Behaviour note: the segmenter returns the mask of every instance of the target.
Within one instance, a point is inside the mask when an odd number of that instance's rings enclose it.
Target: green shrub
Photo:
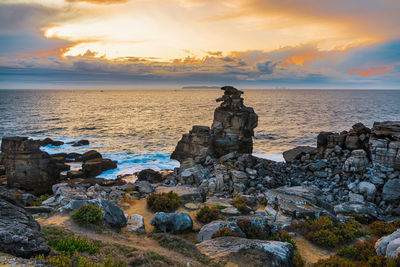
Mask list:
[[[196,219],[201,222],[204,223],[208,223],[212,221],[217,220],[220,216],[220,209],[219,209],[216,207],[203,206],[196,214]]]
[[[264,199],[260,201],[260,204],[263,206],[267,206],[268,204],[268,200],[266,199]]]
[[[39,198],[41,202],[45,201],[46,200],[51,196],[47,194],[43,194],[45,195],[41,195]]]
[[[397,228],[395,225],[395,223],[387,222],[377,221],[370,224],[369,227],[372,234],[377,237],[380,237],[391,234],[397,230]]]
[[[176,210],[181,204],[181,200],[180,196],[175,193],[171,191],[168,193],[154,193],[150,194],[147,198],[147,205],[150,210],[154,212],[170,212]]]
[[[230,228],[226,227],[224,227],[215,232],[212,236],[213,240],[215,238],[226,236],[232,236],[239,237],[239,234],[235,232],[233,232]]]
[[[314,267],[359,267],[360,265],[349,260],[336,256],[332,256],[326,259],[322,260],[321,260],[314,264]]]
[[[348,243],[358,237],[363,236],[367,234],[366,232],[361,230],[362,226],[360,223],[354,220],[350,220],[345,223],[334,223],[327,216],[323,216],[318,219],[292,224],[293,229],[305,236],[309,240],[317,244],[318,245],[330,248],[336,247],[338,245]]]
[[[287,242],[293,245],[294,248],[296,248],[296,242],[292,239],[287,231],[283,230],[278,230],[280,231],[275,232],[270,239],[271,240],[285,242]]]
[[[295,250],[292,260],[294,267],[304,267],[305,265],[305,263],[303,259],[297,250],[296,252]]]
[[[252,239],[257,239],[264,240],[268,239],[268,238],[270,234],[269,228],[264,227],[260,227],[252,224],[250,220],[246,219],[242,219],[244,220],[239,220],[237,223],[241,230],[245,233],[247,238]]]
[[[103,218],[103,213],[100,207],[96,205],[88,204],[87,205],[83,205],[75,211],[72,215],[73,220],[77,223],[81,225],[85,225],[94,224],[98,225],[104,217]]]
[[[249,207],[250,203],[249,202],[245,197],[241,196],[237,196],[231,203],[235,208],[237,208],[240,213],[244,214],[248,214],[252,211],[251,210]]]
[[[85,238],[83,238],[79,236],[75,237],[67,237],[63,239],[49,240],[49,246],[58,251],[63,252],[72,253],[76,251],[81,252],[87,252],[91,254],[95,254],[99,251],[99,247],[93,242],[91,242]]]

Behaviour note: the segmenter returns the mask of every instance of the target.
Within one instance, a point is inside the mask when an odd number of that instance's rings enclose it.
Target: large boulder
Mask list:
[[[294,251],[294,249],[292,245],[286,242],[257,240],[241,238],[239,237],[221,237],[214,239],[205,241],[200,243],[196,245],[199,250],[204,254],[212,258],[229,256],[230,254],[239,252],[239,251],[255,249],[265,253],[269,259],[264,262],[264,266],[273,267],[289,267],[293,266],[292,260]]]
[[[348,172],[359,173],[364,171],[368,165],[369,161],[368,162],[367,154],[364,150],[360,149],[356,149],[358,150],[353,150],[350,157],[346,159],[346,160],[343,166],[343,171]]]
[[[141,171],[137,174],[137,176],[139,181],[147,181],[151,183],[157,183],[162,182],[163,179],[162,175],[158,172],[151,169],[145,169]]]
[[[389,258],[398,258],[400,254],[400,229],[398,229],[398,230],[391,234],[383,237],[378,240],[375,245],[376,253],[380,256],[385,256]]]
[[[181,213],[171,213],[157,212],[156,214],[155,212],[155,217],[149,222],[159,230],[163,232],[174,233],[178,233],[192,230],[193,226],[193,222],[189,214],[183,212]]]
[[[50,251],[50,249],[46,242],[42,237],[40,231],[40,225],[34,220],[30,214],[26,212],[22,206],[17,201],[13,195],[1,189],[0,194],[0,251],[20,257],[27,258],[41,254],[48,255]]]
[[[29,139],[26,137],[5,137],[2,139],[1,150],[2,152],[8,186],[22,189],[32,194],[39,195],[51,191],[51,186],[58,182],[60,171],[55,160],[47,153],[40,150],[41,142],[42,141]]]
[[[134,214],[130,216],[129,215],[128,229],[129,231],[137,233],[146,233],[144,220],[143,216],[142,216],[138,214]]]
[[[368,202],[363,203],[353,202],[346,202],[339,204],[334,207],[334,212],[338,215],[352,216],[356,214],[366,216],[370,218],[377,218],[378,214],[377,208],[375,204]]]
[[[386,183],[383,188],[382,194],[383,200],[388,201],[395,201],[400,200],[400,179],[393,179],[386,182]]]
[[[157,187],[156,191],[162,193],[167,193],[171,191],[179,195],[182,201],[185,202],[205,202],[206,200],[206,194],[204,189],[200,187],[182,186],[175,186],[171,187],[165,186],[161,186]]]
[[[86,177],[94,177],[102,173],[103,172],[108,170],[117,168],[117,162],[109,159],[97,158],[93,159],[92,159],[85,161],[82,165],[82,170]]]

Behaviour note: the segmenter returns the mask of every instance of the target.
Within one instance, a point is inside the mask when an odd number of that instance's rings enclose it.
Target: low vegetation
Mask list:
[[[181,204],[181,199],[179,195],[171,191],[168,193],[153,193],[147,196],[147,206],[151,211],[156,212],[170,212],[176,210]]]
[[[248,214],[252,211],[249,207],[250,204],[248,200],[243,196],[238,196],[230,203],[236,208],[237,208],[240,213],[244,214]]]
[[[362,230],[362,225],[358,222],[354,220],[350,220],[345,223],[334,223],[328,216],[323,216],[314,220],[309,220],[302,222],[292,224],[292,228],[296,231],[300,233],[312,242],[320,246],[328,248],[334,248],[340,245],[346,244],[354,240],[355,238],[363,236],[368,233]]]
[[[218,207],[214,207],[204,206],[200,208],[200,209],[196,214],[196,219],[200,222],[204,223],[208,223],[215,220],[219,219],[221,215],[220,209]]]
[[[377,221],[370,224],[369,225],[370,230],[372,235],[376,236],[377,237],[381,237],[387,235],[388,235],[394,232],[399,228],[400,228],[400,220],[396,219],[398,220],[396,220],[392,222],[387,222]]]
[[[220,237],[229,236],[239,237],[239,234],[235,232],[233,232],[230,228],[226,227],[224,227],[215,232],[212,236],[213,239],[216,238]]]
[[[251,223],[251,221],[247,219],[242,219],[244,220],[239,220],[237,223],[240,228],[245,234],[247,238],[252,239],[256,239],[265,240],[269,238],[270,234],[269,228],[263,227],[258,226]]]
[[[280,230],[276,232],[271,236],[270,240],[276,241],[287,242],[291,244],[295,248],[297,248],[296,243],[290,236],[288,232],[284,230]]]
[[[75,211],[72,215],[72,219],[77,223],[80,225],[99,225],[101,222],[103,218],[103,213],[100,207],[96,205],[88,204],[87,205],[83,205]]]

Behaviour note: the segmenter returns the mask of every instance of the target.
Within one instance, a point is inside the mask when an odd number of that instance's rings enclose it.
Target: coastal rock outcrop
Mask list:
[[[29,258],[41,254],[47,255],[50,251],[50,248],[42,237],[40,231],[40,225],[32,217],[29,213],[27,213],[14,196],[6,191],[0,189],[0,251],[24,258]]]
[[[378,240],[375,245],[376,253],[380,256],[385,256],[389,258],[398,258],[400,255],[400,229],[398,229],[398,230],[391,234],[383,237]]]
[[[400,121],[386,121],[384,122],[375,122],[372,129],[372,135],[369,143],[373,162],[384,165],[386,167],[395,169],[400,171]]]
[[[29,139],[26,137],[5,137],[2,139],[1,150],[2,152],[8,186],[22,189],[34,194],[42,194],[51,190],[51,186],[59,181],[60,170],[56,161],[47,153],[40,150],[41,142],[42,141]]]
[[[247,107],[243,104],[242,91],[230,86],[225,86],[221,88],[224,92],[223,96],[217,99],[217,102],[222,102],[220,106],[215,109],[213,122],[211,128],[204,126],[193,126],[192,130],[188,134],[184,134],[182,138],[179,142],[171,156],[172,159],[176,159],[182,162],[189,158],[194,159],[204,153],[204,157],[208,155],[217,158],[222,156],[231,152],[246,153],[252,153],[253,149],[253,143],[254,129],[257,125],[258,121],[258,117],[252,108]]]

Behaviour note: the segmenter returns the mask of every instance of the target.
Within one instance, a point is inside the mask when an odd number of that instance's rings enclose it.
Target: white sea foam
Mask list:
[[[253,152],[253,155],[257,157],[266,159],[279,162],[284,162],[284,159],[282,153],[278,152],[269,153],[257,152]]]

